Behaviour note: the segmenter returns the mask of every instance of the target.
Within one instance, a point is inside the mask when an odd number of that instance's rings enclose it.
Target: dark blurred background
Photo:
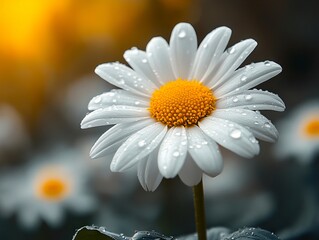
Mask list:
[[[139,184],[135,173],[123,174],[110,173],[106,159],[90,160],[88,154],[93,142],[107,129],[101,128],[80,130],[80,122],[87,112],[87,104],[91,98],[113,87],[93,74],[94,70],[99,63],[118,61],[124,63],[123,54],[125,50],[134,47],[145,49],[147,43],[153,36],[162,36],[168,40],[173,27],[179,22],[189,22],[194,26],[200,42],[213,28],[226,25],[233,30],[229,46],[246,38],[253,38],[258,42],[258,46],[245,63],[272,60],[283,66],[283,73],[257,87],[277,93],[285,102],[287,109],[284,113],[272,112],[265,113],[274,123],[291,120],[295,110],[310,102],[316,102],[314,111],[315,121],[319,122],[319,69],[319,29],[318,2],[314,0],[305,1],[297,0],[240,1],[150,0],[0,0],[0,28],[2,32],[0,40],[0,177],[10,190],[2,191],[0,186],[0,195],[4,196],[7,191],[17,193],[10,177],[16,170],[29,168],[36,159],[46,161],[47,156],[61,158],[62,151],[73,151],[77,157],[64,156],[76,165],[81,163],[88,172],[86,185],[95,200],[95,209],[84,214],[64,209],[64,217],[58,225],[54,227],[42,220],[38,226],[31,229],[18,222],[18,208],[8,215],[0,208],[0,239],[71,239],[75,229],[92,224],[104,226],[109,230],[131,236],[135,230],[156,230],[164,234],[177,236],[195,232],[192,201],[192,191],[177,179],[164,181],[154,193],[146,193]],[[284,239],[317,239],[319,222],[318,179],[319,162],[318,164],[319,133],[310,139],[312,153],[305,162],[302,157],[294,155],[284,156],[277,154],[275,144],[261,143],[261,154],[254,159],[244,160],[224,150],[225,170],[219,177],[205,181],[207,222],[208,227],[224,226],[234,230],[246,226],[262,227],[279,235]],[[283,145],[292,146],[288,139]]]

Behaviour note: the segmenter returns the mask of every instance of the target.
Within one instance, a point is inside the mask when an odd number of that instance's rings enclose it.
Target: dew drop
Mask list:
[[[120,85],[125,84],[124,78],[123,80],[122,78],[119,82],[119,84],[122,84]]]
[[[252,96],[250,95],[246,95],[245,98],[247,100],[251,100],[252,98]]]
[[[271,65],[270,61],[266,60],[268,61],[266,61],[263,63],[267,66],[270,66]]]
[[[199,143],[198,145],[197,143],[196,148],[198,148],[198,149],[202,147]]]
[[[269,123],[265,123],[264,126],[267,128],[271,128],[271,125]]]
[[[233,101],[235,103],[239,101],[239,99],[237,98],[233,98],[232,102]]]
[[[204,50],[205,49],[209,46],[208,45],[206,42],[203,46]]]
[[[145,146],[146,142],[145,140],[141,140],[138,142],[138,146],[141,147]]]
[[[185,38],[186,37],[186,33],[183,29],[178,35],[179,38]]]
[[[186,145],[188,143],[186,141],[182,141],[181,144],[182,145]]]
[[[203,141],[202,144],[203,145],[207,145],[209,143],[207,141]]]
[[[144,63],[147,63],[148,62],[146,58],[142,59],[143,64]]]
[[[231,54],[235,53],[236,49],[235,47],[230,47],[232,48],[228,48],[227,51],[230,55]]]
[[[112,102],[115,103],[118,101],[115,99],[113,99]]]
[[[100,103],[102,99],[101,96],[96,96],[94,99],[94,103]]]
[[[231,131],[230,136],[235,139],[239,139],[241,136],[241,131],[237,129],[235,129]]]
[[[247,77],[248,76],[244,75],[239,79],[243,82],[246,82],[247,78]]]
[[[134,54],[138,54],[138,49],[136,47],[132,47],[131,49],[133,53]]]
[[[173,154],[174,157],[177,157],[181,154],[177,151],[175,151]]]
[[[133,104],[138,105],[141,103],[139,101],[134,101],[136,102]]]

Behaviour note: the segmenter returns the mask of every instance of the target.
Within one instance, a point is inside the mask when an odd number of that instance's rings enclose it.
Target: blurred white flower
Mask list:
[[[278,157],[284,159],[288,157],[296,157],[297,160],[303,163],[309,163],[312,159],[316,153],[319,153],[319,101],[313,101],[302,104],[292,112],[287,118],[278,123],[278,128],[281,134],[278,142],[275,146],[275,150]]]
[[[95,207],[95,201],[93,197],[89,192],[85,185],[88,179],[87,167],[77,154],[72,151],[68,151],[62,148],[58,151],[50,154],[40,156],[28,165],[12,172],[7,171],[1,176],[0,185],[1,194],[0,197],[0,213],[7,215],[16,213],[19,223],[26,228],[34,228],[39,224],[41,219],[52,227],[56,227],[62,223],[65,207],[76,213],[81,214],[91,212]]]
[[[15,109],[8,105],[0,105],[0,160],[1,158],[1,154],[6,151],[18,151],[26,148],[30,145],[30,140],[25,128],[23,121],[20,116]]]
[[[226,27],[220,27],[208,34],[197,50],[197,37],[192,25],[180,22],[173,30],[169,45],[162,37],[155,37],[147,45],[146,52],[133,48],[125,52],[124,57],[133,69],[119,63],[110,63],[99,65],[95,70],[97,74],[110,83],[120,88],[97,96],[90,101],[88,110],[94,110],[83,119],[81,124],[82,128],[117,124],[100,137],[91,150],[91,157],[112,156],[111,171],[121,172],[137,165],[138,178],[144,189],[154,191],[163,178],[173,178],[178,175],[186,185],[193,186],[199,183],[203,174],[213,177],[222,172],[223,162],[217,143],[244,157],[252,157],[260,152],[257,139],[273,142],[277,137],[277,131],[271,122],[255,110],[268,110],[283,111],[285,107],[283,101],[275,94],[263,90],[249,89],[267,80],[281,72],[281,67],[276,63],[268,61],[253,64],[237,69],[258,44],[252,39],[245,40],[225,50],[232,31]]]
[[[206,217],[208,224],[213,225],[223,223],[236,228],[239,227],[252,225],[259,221],[267,219],[273,212],[275,207],[275,202],[271,193],[265,191],[259,181],[255,166],[251,162],[246,159],[226,157],[225,161],[225,168],[222,173],[213,179],[208,177],[204,177],[203,180],[205,195],[205,203],[207,211]]]
[[[206,176],[203,177],[203,180],[205,195],[207,199],[211,198],[222,197],[237,194],[241,192],[257,180],[253,178],[255,178],[255,172],[252,166],[251,162],[246,161],[243,159],[234,159],[229,157],[225,159],[225,167],[222,173],[213,179]]]
[[[78,125],[83,117],[86,113],[86,108],[84,107],[87,103],[97,92],[101,92],[112,89],[111,85],[107,86],[97,79],[94,79],[97,77],[89,75],[76,80],[70,84],[70,86],[60,93],[61,97],[57,98],[57,103],[60,107],[61,111],[69,122],[71,126]]]

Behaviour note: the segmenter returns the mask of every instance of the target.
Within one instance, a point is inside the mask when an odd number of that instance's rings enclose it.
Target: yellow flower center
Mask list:
[[[307,123],[304,128],[304,130],[305,134],[309,137],[319,137],[319,118],[314,118],[316,119],[313,119],[308,122]]]
[[[184,127],[195,125],[203,118],[211,114],[215,107],[216,100],[211,90],[196,80],[187,81],[187,80],[178,79],[173,81],[168,82],[153,92],[150,102],[150,106],[149,110],[153,118],[169,127],[178,126],[186,126]]]
[[[38,186],[38,193],[40,197],[45,199],[48,200],[59,200],[65,197],[68,191],[68,183],[63,179],[57,178],[51,177],[53,178],[48,178],[43,180]]]

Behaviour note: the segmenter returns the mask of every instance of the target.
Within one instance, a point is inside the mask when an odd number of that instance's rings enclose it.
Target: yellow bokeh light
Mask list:
[[[5,52],[9,55],[17,56],[32,57],[45,54],[43,50],[44,46],[49,47],[50,43],[49,24],[53,16],[67,7],[69,0],[42,0],[1,0],[0,17],[0,27],[3,33],[0,41],[1,45],[1,50]]]

